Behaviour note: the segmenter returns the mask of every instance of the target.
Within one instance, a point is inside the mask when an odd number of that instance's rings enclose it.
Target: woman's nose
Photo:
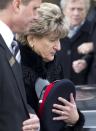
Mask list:
[[[61,45],[59,40],[56,44],[56,49],[57,51],[61,50]]]

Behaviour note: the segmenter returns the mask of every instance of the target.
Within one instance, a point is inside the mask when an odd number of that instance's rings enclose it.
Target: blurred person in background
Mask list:
[[[74,61],[74,69],[76,73],[79,73],[83,71],[84,69],[85,71],[87,67],[89,67],[88,63],[89,64],[90,64],[90,68],[88,73],[87,78],[88,79],[88,77],[91,67],[93,61],[94,53],[94,43],[92,42],[86,42],[84,43],[79,46],[78,47],[77,49],[79,54],[83,54],[84,55],[81,59]],[[87,85],[88,81],[87,79],[86,83]],[[88,61],[90,57],[90,61],[88,62]]]
[[[87,69],[83,71],[79,73],[78,72],[78,68],[80,65],[80,63],[84,63],[84,66],[86,66],[86,62],[85,64],[83,60],[84,59],[80,60],[84,55],[80,54],[77,49],[79,45],[80,45],[85,42],[90,42],[91,40],[89,31],[91,26],[89,22],[86,19],[87,14],[90,7],[90,0],[61,0],[60,4],[61,6],[61,8],[64,14],[68,24],[69,24],[69,31],[68,35],[64,38],[60,40],[61,44],[61,51],[58,52],[58,61],[60,61],[61,65],[61,66],[63,69],[63,78],[67,78],[71,80],[76,84],[84,84],[86,83],[87,73],[89,69],[89,67],[85,68]],[[83,58],[87,60],[88,64],[89,63],[91,59],[90,56],[88,56]],[[77,60],[79,61],[76,61]]]
[[[85,55],[84,57],[88,57],[87,56],[91,57],[91,61],[88,63],[85,58],[84,60],[83,58],[84,62],[85,64],[86,62],[86,66],[84,67],[83,65],[81,66],[85,68],[82,68],[80,69],[79,67],[78,71],[81,71],[87,68],[87,66],[91,65],[90,66],[90,68],[88,74],[87,80],[87,84],[96,84],[96,78],[95,80],[96,76],[96,0],[91,1],[93,2],[92,10],[91,8],[90,10],[92,11],[90,11],[87,19],[91,22],[90,34],[91,36],[91,42],[81,44],[78,48],[78,52]]]

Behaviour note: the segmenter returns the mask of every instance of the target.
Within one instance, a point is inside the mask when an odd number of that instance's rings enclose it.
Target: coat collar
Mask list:
[[[90,36],[91,23],[90,22],[86,20],[84,23],[77,32],[70,40],[72,42],[76,40],[81,34],[84,34],[89,33]]]
[[[46,78],[47,72],[49,68],[50,66],[51,68],[51,64],[55,61],[49,62],[47,62],[47,63],[43,61],[42,57],[38,55],[38,54],[33,51],[32,50],[31,48],[25,45],[20,44],[21,58],[21,65],[26,66],[28,68],[29,68],[34,71],[40,76],[38,77]]]

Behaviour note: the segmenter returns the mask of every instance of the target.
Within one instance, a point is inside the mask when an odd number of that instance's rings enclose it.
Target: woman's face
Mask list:
[[[30,47],[32,47],[32,48],[36,53],[42,57],[44,61],[48,62],[54,60],[54,57],[57,51],[58,51],[62,48],[61,47],[59,39],[51,35],[50,36],[46,36],[41,38],[37,37],[33,36],[35,37],[31,36],[29,36],[27,37]]]

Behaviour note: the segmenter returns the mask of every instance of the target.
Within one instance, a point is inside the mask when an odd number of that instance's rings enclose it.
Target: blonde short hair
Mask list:
[[[25,36],[31,35],[31,34],[35,36],[39,37],[43,38],[42,37],[50,35],[50,33],[54,34],[57,38],[61,38],[65,36],[67,32],[68,28],[68,27],[64,19],[64,16],[59,6],[56,5],[51,3],[43,2],[45,3],[42,3],[38,9],[39,18],[38,19],[33,21],[32,25],[28,31],[24,36],[24,34],[20,36],[19,34],[19,40],[19,41],[23,42],[25,41],[21,41],[22,40],[22,38],[27,37]],[[21,37],[21,39],[20,41],[20,39]]]

